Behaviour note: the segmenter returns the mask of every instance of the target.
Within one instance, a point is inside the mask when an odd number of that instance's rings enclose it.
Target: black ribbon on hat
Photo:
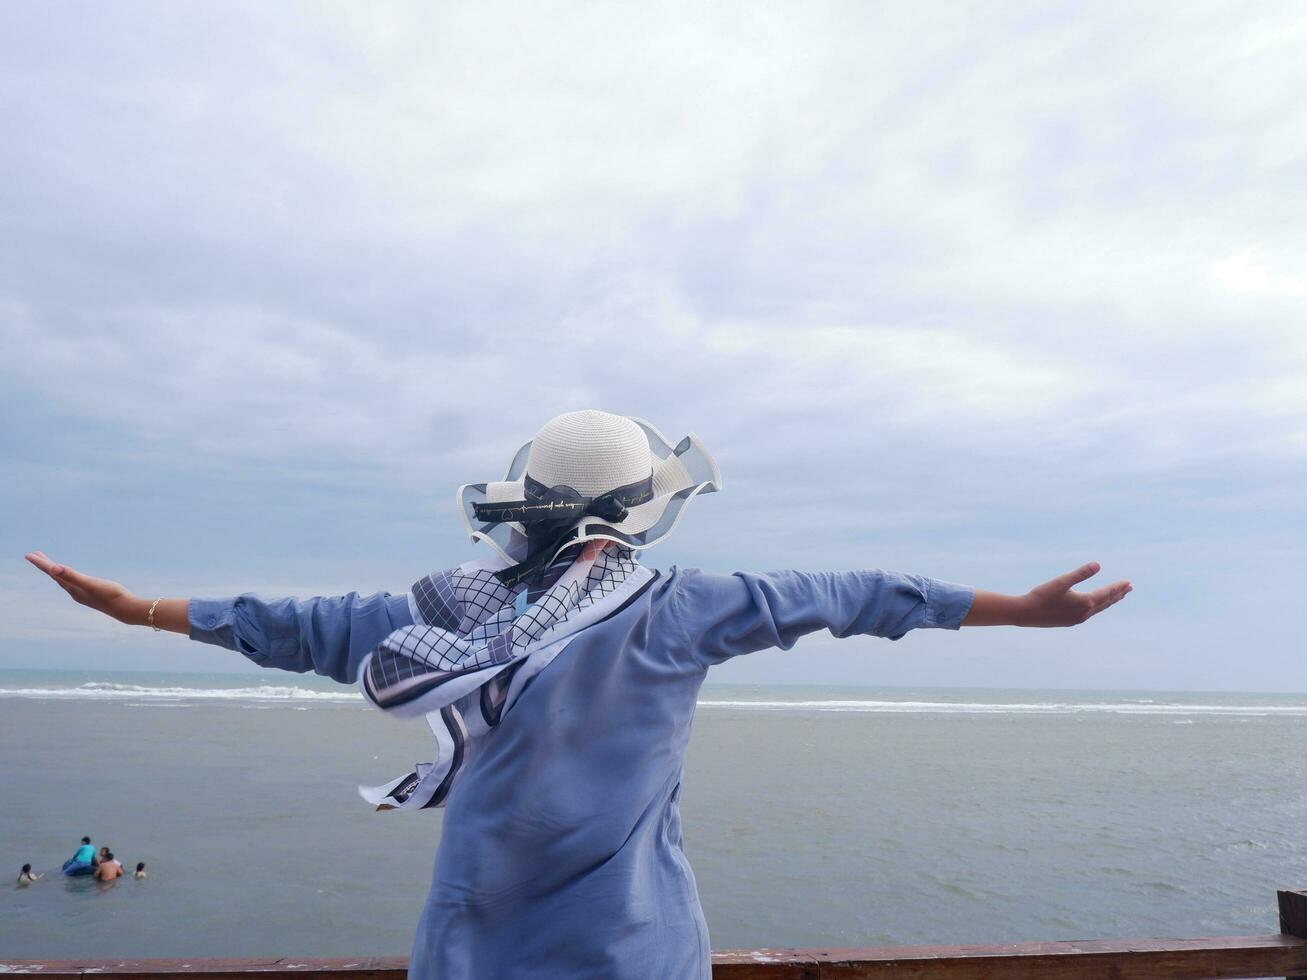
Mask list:
[[[597,496],[589,497],[566,485],[547,486],[525,475],[523,500],[491,503],[472,503],[475,518],[490,523],[511,522],[525,524],[528,541],[527,555],[520,563],[494,573],[500,582],[510,588],[541,572],[547,567],[578,521],[591,515],[614,525],[627,518],[629,507],[653,500],[653,481],[651,476]]]

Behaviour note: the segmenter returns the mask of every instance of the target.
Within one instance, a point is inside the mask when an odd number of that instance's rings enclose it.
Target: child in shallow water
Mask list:
[[[504,479],[460,487],[457,500],[464,527],[493,554],[420,578],[407,594],[264,601],[252,595],[215,599],[139,599],[117,583],[81,574],[36,551],[27,557],[79,602],[122,621],[173,631],[232,649],[266,667],[315,672],[360,685],[367,700],[393,716],[424,717],[435,738],[436,759],[363,794],[381,810],[446,809],[433,879],[412,950],[410,977],[709,978],[710,946],[693,874],[683,850],[679,806],[682,769],[699,689],[709,670],[731,658],[774,647],[791,648],[801,636],[826,628],[837,637],[867,635],[898,639],[914,629],[1004,625],[1049,627],[1077,625],[1122,599],[1131,587],[1123,581],[1085,593],[1073,589],[1100,570],[1091,562],[1020,595],[1003,595],[922,576],[878,570],[712,574],[690,568],[650,569],[636,555],[669,536],[691,499],[722,487],[716,464],[694,435],[672,444],[646,421],[591,410],[555,417],[515,455]]]
[[[147,876],[144,862],[138,862],[134,872],[134,879],[145,879]]]
[[[27,863],[23,865],[17,880],[18,886],[26,886],[45,877],[40,873],[33,873],[31,863]]]

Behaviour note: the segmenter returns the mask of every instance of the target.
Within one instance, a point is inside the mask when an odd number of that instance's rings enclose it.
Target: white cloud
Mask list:
[[[1212,265],[1212,273],[1224,287],[1238,293],[1268,294],[1296,297],[1307,297],[1307,276],[1274,272],[1245,252],[1232,254]]]
[[[957,329],[868,326],[804,326],[728,324],[705,330],[703,341],[722,362],[748,366],[747,387],[734,393],[739,398],[749,390],[767,390],[772,407],[800,404],[847,408],[849,404],[882,408],[886,423],[931,426],[963,416],[979,416],[991,422],[1009,422],[1032,413],[1060,412],[1093,389],[1093,378],[1076,374],[1073,365],[1031,355]]]

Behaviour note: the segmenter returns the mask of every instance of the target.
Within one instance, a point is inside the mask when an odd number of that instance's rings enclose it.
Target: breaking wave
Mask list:
[[[856,699],[731,699],[709,694],[699,701],[700,708],[784,712],[887,713],[1016,715],[1102,714],[1172,716],[1307,716],[1307,703],[1187,703],[1183,701],[1133,699],[1092,701],[1046,700],[1023,702],[999,701],[911,701]],[[0,686],[0,698],[71,701],[128,701],[140,703],[174,703],[220,701],[254,702],[266,704],[362,704],[361,696],[351,688],[324,689],[285,685],[260,685],[223,687],[129,684],[93,680],[76,686]]]
[[[1046,702],[1012,703],[848,700],[700,700],[699,707],[784,711],[864,712],[885,713],[1013,714],[1061,714],[1100,713],[1142,715],[1168,715],[1307,716],[1307,704],[1274,705],[1266,704],[1207,704],[1161,703],[1152,701],[1092,702]]]
[[[0,688],[0,698],[25,698],[41,700],[154,700],[167,701],[226,700],[276,702],[327,702],[346,703],[362,701],[358,692],[343,687],[338,691],[325,691],[292,686],[261,685],[250,687],[210,688],[171,686],[152,686],[103,682],[88,682],[77,686],[53,687]]]

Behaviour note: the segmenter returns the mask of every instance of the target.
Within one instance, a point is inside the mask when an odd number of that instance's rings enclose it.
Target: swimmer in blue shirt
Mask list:
[[[322,674],[360,687],[367,701],[394,717],[424,717],[434,737],[434,760],[362,793],[378,810],[446,809],[431,885],[414,940],[408,972],[415,978],[539,977],[704,980],[710,976],[710,943],[693,873],[684,852],[679,807],[683,764],[700,686],[711,669],[735,657],[795,643],[814,631],[899,639],[915,629],[1000,625],[1054,627],[1078,625],[1122,599],[1131,589],[1124,580],[1089,592],[1074,589],[1100,570],[1092,561],[1020,595],[1005,595],[918,575],[880,570],[714,574],[691,568],[649,569],[638,555],[670,534],[690,501],[722,488],[716,464],[695,436],[670,443],[647,421],[588,410],[555,417],[515,454],[504,479],[460,487],[456,504],[466,532],[489,551],[480,559],[424,575],[406,594],[263,600],[251,595],[213,599],[138,598],[118,583],[87,576],[34,551],[28,558],[80,603],[127,623],[167,630],[226,647],[265,667]]]

